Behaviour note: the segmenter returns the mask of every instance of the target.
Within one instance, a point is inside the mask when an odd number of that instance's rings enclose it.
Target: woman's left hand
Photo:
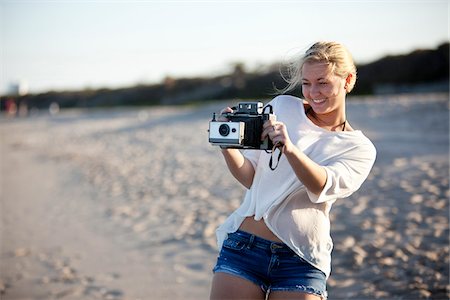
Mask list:
[[[268,136],[272,141],[275,146],[278,142],[283,148],[283,150],[286,150],[286,148],[291,148],[292,144],[288,134],[286,125],[282,122],[271,120],[267,120],[263,125],[263,130],[261,138],[263,140]]]

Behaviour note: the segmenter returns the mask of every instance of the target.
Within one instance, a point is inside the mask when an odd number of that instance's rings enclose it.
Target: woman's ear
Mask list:
[[[344,87],[347,92],[349,92],[348,89],[348,87],[350,83],[352,78],[353,78],[353,74],[351,73],[349,73],[345,81],[346,81],[345,85]]]

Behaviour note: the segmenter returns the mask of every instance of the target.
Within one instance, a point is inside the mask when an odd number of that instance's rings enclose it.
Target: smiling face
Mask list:
[[[320,62],[305,62],[302,69],[302,91],[305,98],[317,115],[334,115],[339,118],[339,117],[344,111],[346,91],[345,86],[346,80],[334,74],[330,69],[328,64]]]

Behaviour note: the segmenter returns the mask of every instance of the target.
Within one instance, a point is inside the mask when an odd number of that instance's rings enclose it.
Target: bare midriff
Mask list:
[[[250,217],[246,217],[239,228],[241,230],[257,236],[262,238],[268,240],[276,242],[283,242],[268,228],[263,219],[262,219],[258,221],[254,219],[254,216]]]

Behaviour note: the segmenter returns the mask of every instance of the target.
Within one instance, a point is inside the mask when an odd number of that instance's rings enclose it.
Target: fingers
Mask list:
[[[283,133],[284,128],[284,124],[280,122],[278,122],[271,120],[269,120],[265,122],[263,126],[263,130],[261,138],[263,141],[267,136],[274,141],[274,138]]]
[[[229,107],[227,107],[223,109],[220,112],[220,114],[218,118],[218,121],[225,122],[229,120],[225,117],[223,115],[227,113],[231,113],[234,111]]]
[[[227,107],[223,109],[219,112],[221,113],[219,114],[230,113],[234,111],[229,107]]]
[[[266,139],[266,138],[271,132],[275,131],[276,128],[274,122],[270,120],[267,120],[263,125],[263,130],[261,138],[262,140]]]

